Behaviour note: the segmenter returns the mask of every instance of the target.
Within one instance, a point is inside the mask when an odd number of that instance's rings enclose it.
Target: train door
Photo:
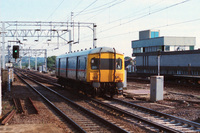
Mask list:
[[[68,78],[68,58],[66,58],[66,78]]]
[[[78,78],[78,73],[80,65],[80,59],[79,58],[81,57],[77,57],[76,60],[77,61],[76,66],[76,81]]]
[[[86,81],[86,57],[83,56],[78,58],[77,67],[77,79],[82,81]]]

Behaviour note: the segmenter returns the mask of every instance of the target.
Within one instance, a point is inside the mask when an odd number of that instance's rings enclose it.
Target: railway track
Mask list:
[[[106,100],[101,101],[93,99],[92,100],[92,101],[97,103],[98,105],[103,107],[110,108],[110,110],[114,110],[114,112],[118,112],[123,115],[127,117],[122,119],[125,119],[131,123],[133,123],[153,132],[200,132],[200,124],[180,118],[176,117],[156,111],[140,106],[136,105],[132,103],[126,102],[118,99]]]
[[[114,99],[100,101],[95,99],[92,100],[97,103],[112,109],[125,115],[126,115],[129,120],[132,121],[132,119],[134,119],[140,122],[140,124],[142,124],[149,128],[149,129],[157,132],[161,131],[174,132],[200,132],[200,124],[198,123],[187,120],[177,117],[167,114],[150,109],[122,100],[113,98]]]
[[[31,79],[26,76],[22,74],[21,73],[22,76],[19,75],[17,74],[19,78],[20,78],[27,84],[37,93],[61,116],[63,117],[61,118],[71,123],[78,132],[117,132],[127,132],[127,131],[104,119],[99,116],[80,106],[74,102],[68,99],[60,94],[49,88],[32,79]],[[21,78],[23,77],[21,76],[26,77],[25,78]]]
[[[17,70],[19,72],[24,73],[26,76],[28,73],[29,76],[32,75],[30,76],[36,79],[39,79],[41,81],[39,82],[47,83],[58,87],[62,87],[58,84],[57,83],[57,79],[49,77],[50,76],[45,76],[41,74],[39,74],[26,70],[14,69]]]

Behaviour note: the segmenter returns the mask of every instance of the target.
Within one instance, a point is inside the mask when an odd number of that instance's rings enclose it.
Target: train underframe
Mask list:
[[[86,94],[88,94],[94,97],[97,96],[103,96],[107,94],[111,96],[109,97],[113,97],[115,95],[123,95],[123,85],[120,81],[120,83],[110,82],[99,82],[101,83],[97,82],[85,82],[77,80],[70,79],[64,78],[59,77],[58,80],[58,85],[59,83],[62,87],[66,88],[68,85],[68,87],[72,87],[76,89],[76,90],[80,90]]]

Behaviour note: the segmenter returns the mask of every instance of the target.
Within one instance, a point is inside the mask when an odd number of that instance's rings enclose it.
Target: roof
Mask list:
[[[100,47],[96,48],[83,51],[66,54],[62,54],[64,55],[57,56],[57,58],[72,57],[80,56],[85,55],[91,54],[95,54],[100,52],[100,48],[101,49],[101,53],[108,53],[106,52],[110,53],[114,53],[114,48],[106,47]],[[120,52],[116,50],[116,53],[121,54],[123,53],[120,53]]]
[[[165,52],[161,51],[161,56],[164,55],[179,55],[194,54],[200,54],[200,50],[186,50],[182,51],[169,51]],[[158,51],[154,51],[156,52],[149,52],[141,53],[137,53],[133,54],[136,56],[137,59],[137,56],[158,56]]]

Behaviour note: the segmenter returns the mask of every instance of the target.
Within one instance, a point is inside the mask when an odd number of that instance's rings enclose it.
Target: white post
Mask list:
[[[10,73],[11,75],[10,67],[8,67],[8,92],[12,91],[11,90],[10,86],[10,82],[11,78],[9,77],[11,76]]]
[[[2,113],[2,90],[1,85],[2,87],[1,74],[1,62],[2,64],[1,55],[1,50],[0,53],[0,117]]]
[[[1,68],[5,69],[5,52],[4,54],[5,50],[5,24],[3,21],[2,26],[2,33],[1,31],[2,37],[2,45],[0,53],[0,117],[2,114],[2,84],[1,75],[1,71],[2,69]]]
[[[1,85],[2,87],[1,79],[1,75],[0,78],[0,117],[2,113],[2,90]],[[1,74],[1,68],[0,70],[0,76]],[[0,64],[1,64],[1,63],[0,62]]]
[[[47,72],[47,49],[45,49],[45,70],[43,71]]]
[[[2,34],[1,32],[2,36],[2,52],[1,50],[2,54],[2,68],[5,69],[5,24],[3,21],[2,26]]]
[[[35,56],[35,71],[37,71],[37,56]]]
[[[160,76],[160,59],[161,51],[159,49],[158,54],[158,76]]]
[[[158,56],[158,76],[160,76],[160,56]]]
[[[93,24],[93,48],[97,47],[96,40],[97,42],[96,33],[96,29],[97,25],[95,24]]]
[[[31,56],[29,56],[29,63],[28,68],[30,71],[31,66],[30,68],[30,60]]]
[[[69,30],[69,52],[73,51],[72,50],[72,45],[71,34],[71,30]]]
[[[20,69],[22,69],[22,57],[19,62],[20,66]]]

